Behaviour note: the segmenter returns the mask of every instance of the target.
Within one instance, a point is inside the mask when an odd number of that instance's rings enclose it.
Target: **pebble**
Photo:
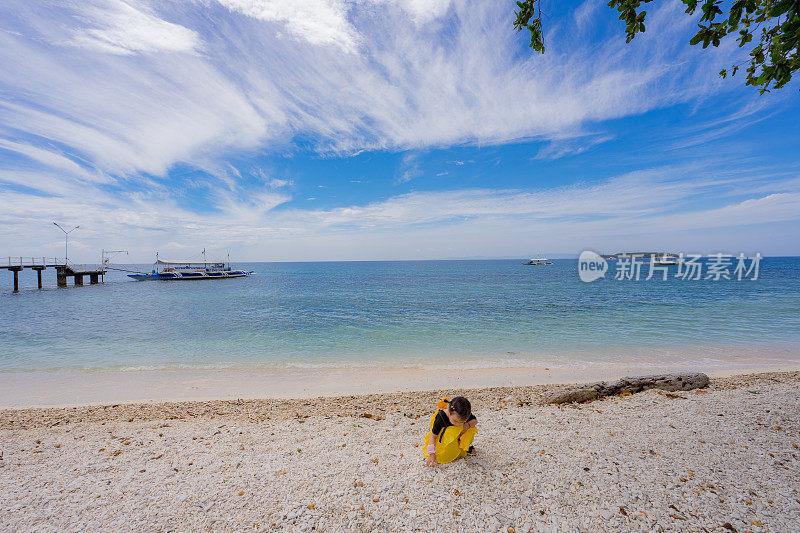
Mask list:
[[[33,411],[14,415],[0,411],[0,435],[4,464],[0,478],[0,531],[79,530],[219,530],[253,528],[305,531],[411,531],[439,526],[444,515],[452,529],[471,531],[602,531],[699,530],[728,523],[739,531],[757,528],[772,531],[800,531],[800,488],[796,476],[800,439],[800,373],[787,373],[714,379],[705,394],[686,393],[687,399],[673,399],[652,391],[568,407],[540,406],[527,400],[545,389],[519,388],[512,396],[525,400],[521,406],[496,391],[459,391],[472,400],[479,420],[478,455],[430,469],[423,466],[419,444],[423,429],[410,423],[430,413],[412,403],[427,393],[357,397],[328,404],[326,399],[314,400],[318,413],[298,399],[282,404],[244,403],[229,415],[189,416],[178,407],[140,406],[148,416],[110,416],[55,425],[38,424]],[[258,414],[265,405],[285,410],[285,420],[273,410]],[[385,407],[408,396],[408,404],[399,403],[396,412]],[[495,412],[501,397],[509,405]],[[376,413],[375,419],[361,418],[363,412]],[[24,419],[28,429],[9,422]],[[56,414],[41,411],[42,421]],[[158,413],[181,414],[178,420]],[[338,447],[346,433],[347,447]],[[294,416],[304,414],[302,425]]]

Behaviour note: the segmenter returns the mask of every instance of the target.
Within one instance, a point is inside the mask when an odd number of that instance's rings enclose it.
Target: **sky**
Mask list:
[[[530,51],[528,35],[513,31],[514,1],[400,0],[285,0],[81,1],[7,0],[0,5],[0,256],[64,256],[64,234],[52,224],[81,227],[70,234],[70,260],[97,263],[101,249],[127,249],[126,262],[194,258],[205,248],[210,255],[244,261],[380,260],[564,256],[590,249],[605,253],[640,249],[698,253],[800,254],[800,81],[762,96],[741,77],[719,79],[719,70],[747,57],[732,41],[709,51],[687,44],[697,25],[678,1],[655,2],[647,11],[647,31],[626,45],[623,24],[600,0],[544,2],[545,55]]]

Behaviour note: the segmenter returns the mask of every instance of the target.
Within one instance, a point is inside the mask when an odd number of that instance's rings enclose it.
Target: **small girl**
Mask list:
[[[452,399],[444,398],[437,405],[438,410],[431,416],[430,431],[425,437],[425,454],[427,466],[432,466],[437,462],[441,464],[448,463],[458,458],[474,454],[474,447],[470,445],[477,431],[477,420],[471,411],[471,404],[466,398],[459,396]]]

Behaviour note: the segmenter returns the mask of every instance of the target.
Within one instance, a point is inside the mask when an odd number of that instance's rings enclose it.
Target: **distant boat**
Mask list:
[[[554,264],[553,262],[546,258],[536,258],[526,261],[528,262],[523,263],[523,265],[550,265]]]
[[[660,255],[655,254],[651,256],[651,260],[653,265],[662,266],[679,265],[682,261],[678,255],[669,253],[664,253]]]
[[[164,261],[157,259],[153,270],[149,273],[128,274],[128,276],[138,281],[153,280],[189,280],[235,278],[251,275],[252,271],[233,269],[228,261],[207,261],[204,257],[203,261]]]
[[[659,252],[622,252],[614,254],[606,255],[601,256],[605,259],[610,261],[622,259],[644,261],[650,260],[652,265],[659,266],[679,265],[683,262],[679,255],[673,253]]]

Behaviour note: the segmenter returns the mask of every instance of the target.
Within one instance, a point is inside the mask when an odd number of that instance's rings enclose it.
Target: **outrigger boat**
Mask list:
[[[630,260],[634,259],[642,261],[650,261],[653,266],[665,266],[678,265],[684,262],[681,256],[677,254],[664,252],[621,252],[615,254],[601,256],[607,260],[616,260],[623,259]]]
[[[662,253],[661,255],[653,254],[651,257],[652,264],[658,266],[664,266],[677,265],[683,262],[680,256],[676,254],[670,253]]]
[[[546,258],[534,258],[522,264],[525,265],[553,265],[554,263],[548,259]]]
[[[220,261],[206,261],[204,252],[204,257],[202,261],[163,261],[157,258],[155,264],[155,268],[149,273],[142,273],[128,274],[128,276],[138,281],[149,280],[187,280],[233,278],[242,277],[254,274],[250,271],[232,269],[230,262]]]

